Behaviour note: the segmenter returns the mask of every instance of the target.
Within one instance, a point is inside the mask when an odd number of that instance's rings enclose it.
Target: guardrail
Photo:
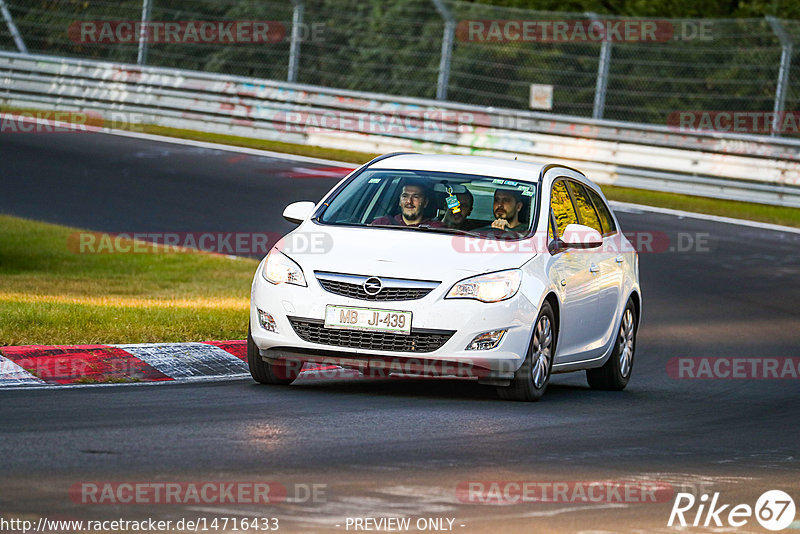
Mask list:
[[[112,122],[139,123],[367,152],[406,150],[502,156],[533,160],[556,160],[579,168],[600,183],[778,205],[800,207],[800,140],[760,136],[676,131],[663,127],[464,105],[446,102],[342,90],[201,72],[0,52],[0,105],[63,111],[97,112]]]

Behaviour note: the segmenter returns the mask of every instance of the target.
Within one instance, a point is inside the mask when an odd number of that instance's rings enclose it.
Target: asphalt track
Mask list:
[[[701,237],[703,248],[639,255],[645,307],[632,382],[623,393],[589,391],[582,374],[558,375],[540,404],[500,402],[490,388],[449,380],[308,380],[290,387],[261,387],[249,380],[204,384],[0,391],[0,509],[3,517],[109,519],[260,516],[280,518],[281,531],[345,532],[345,517],[405,516],[453,518],[456,532],[677,532],[666,527],[673,499],[657,503],[525,503],[502,506],[463,502],[455,491],[465,481],[653,481],[698,494],[719,492],[724,503],[754,503],[763,490],[784,489],[800,504],[799,450],[800,380],[694,380],[673,378],[667,371],[668,360],[679,357],[800,357],[800,235],[695,219],[630,211],[617,213],[625,231],[664,231],[673,247]],[[0,213],[105,231],[284,231],[292,227],[279,217],[283,207],[292,200],[315,200],[334,183],[332,179],[308,177],[310,164],[99,134],[5,134],[0,137]],[[67,489],[84,481],[209,481],[278,481],[299,498],[273,505],[103,505],[75,503]],[[304,503],[302,487],[324,483],[325,496]],[[764,532],[753,519],[737,532]]]

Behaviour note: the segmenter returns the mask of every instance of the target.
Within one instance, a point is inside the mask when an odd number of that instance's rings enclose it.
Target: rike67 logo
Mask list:
[[[754,518],[764,528],[771,531],[777,531],[785,529],[794,521],[796,509],[792,497],[780,490],[770,490],[763,493],[752,508],[749,504],[738,504],[734,505],[721,502],[719,492],[715,492],[710,498],[708,494],[702,494],[699,499],[690,493],[677,493],[668,522],[668,527],[721,527],[726,526],[738,528],[747,524]]]

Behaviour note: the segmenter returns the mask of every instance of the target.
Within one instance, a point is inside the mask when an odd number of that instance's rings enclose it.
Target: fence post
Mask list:
[[[148,45],[148,34],[149,34],[147,26],[150,20],[151,8],[151,4],[152,0],[143,0],[141,20],[141,26],[139,34],[138,52],[137,59],[137,65],[145,65],[147,61]]]
[[[296,82],[298,73],[301,41],[301,33],[303,21],[304,9],[304,0],[292,0],[294,6],[292,23],[292,27],[287,82]]]
[[[9,29],[9,31],[19,51],[24,54],[28,53],[27,48],[14,22],[10,12],[7,7],[4,0],[0,0],[0,9]]]
[[[774,115],[770,135],[775,136],[779,135],[780,128],[781,116],[784,110],[788,83],[792,52],[792,43],[791,39],[786,33],[779,20],[771,16],[767,16],[766,19],[779,40],[782,48],[774,105]]]
[[[435,7],[445,21],[442,43],[439,71],[436,95],[436,100],[446,100],[448,88],[455,29],[456,27],[456,22],[452,14],[444,4],[442,0],[432,0]]]
[[[605,35],[601,45],[596,82],[592,119],[603,119],[604,112],[611,57],[611,41]],[[602,24],[597,14],[592,12],[587,12],[586,15],[592,20],[592,24]],[[606,30],[602,29],[603,35]]]

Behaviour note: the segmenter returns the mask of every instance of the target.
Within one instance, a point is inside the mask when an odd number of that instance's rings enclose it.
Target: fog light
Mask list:
[[[257,313],[260,325],[263,329],[272,332],[277,333],[277,326],[275,321],[272,315],[260,309],[257,309]]]
[[[475,337],[466,348],[466,350],[487,350],[495,348],[501,341],[507,330],[503,329],[504,330],[497,330],[483,333]]]

